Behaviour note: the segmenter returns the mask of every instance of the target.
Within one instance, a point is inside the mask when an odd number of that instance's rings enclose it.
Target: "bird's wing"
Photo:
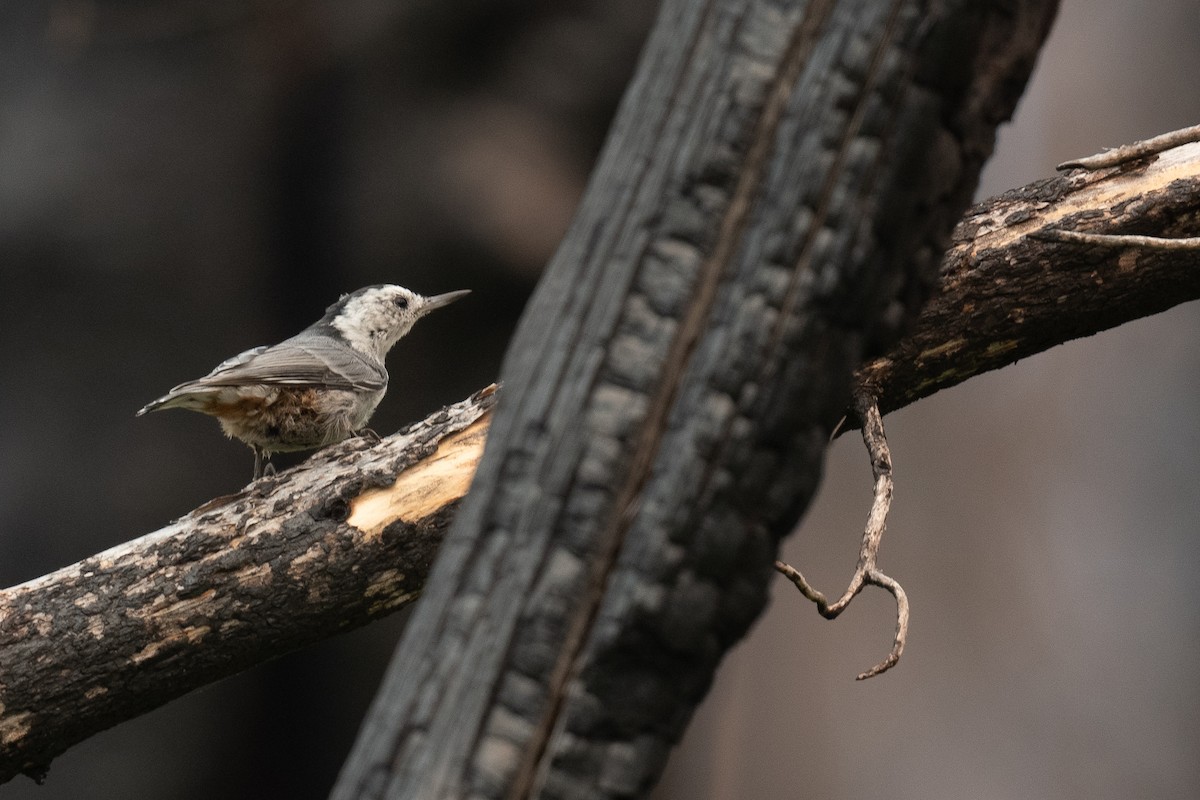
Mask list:
[[[259,384],[299,386],[369,391],[386,389],[388,377],[383,365],[371,363],[347,345],[327,336],[301,334],[272,347],[262,347],[249,350],[222,363],[207,376],[181,385],[172,390],[171,394],[199,389]]]

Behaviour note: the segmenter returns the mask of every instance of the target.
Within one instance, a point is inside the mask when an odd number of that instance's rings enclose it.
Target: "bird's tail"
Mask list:
[[[136,416],[142,416],[148,413],[163,409],[169,401],[169,395],[157,399],[149,403],[136,412]]]
[[[198,392],[185,389],[186,384],[172,390],[167,394],[149,403],[135,413],[137,417],[152,412],[172,408],[180,408],[204,412],[209,406],[211,392]]]

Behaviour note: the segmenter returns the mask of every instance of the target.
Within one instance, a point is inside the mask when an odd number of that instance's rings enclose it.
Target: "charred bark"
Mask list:
[[[995,126],[1011,113],[1053,15],[1053,2],[784,2],[667,0],[578,214],[523,318],[502,372],[507,391],[472,489],[333,795],[337,798],[637,797],[649,790],[724,654],[761,611],[779,537],[792,528],[815,488],[828,435],[850,393],[852,371],[888,346],[916,312],[992,146]]]

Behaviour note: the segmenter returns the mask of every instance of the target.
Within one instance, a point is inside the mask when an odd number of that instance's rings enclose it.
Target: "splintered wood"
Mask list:
[[[490,424],[490,415],[442,441],[434,453],[401,473],[391,486],[364,492],[351,502],[351,513],[346,523],[370,537],[379,535],[385,527],[397,520],[414,523],[426,518],[466,495],[482,454]]]

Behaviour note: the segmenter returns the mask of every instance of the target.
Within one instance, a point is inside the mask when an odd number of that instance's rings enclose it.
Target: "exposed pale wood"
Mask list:
[[[466,494],[482,453],[491,417],[483,417],[464,429],[449,436],[441,442],[435,452],[402,472],[390,486],[368,490],[350,501],[350,514],[345,524],[363,532],[368,538],[377,537],[390,525],[397,521],[414,524],[446,508]]]

